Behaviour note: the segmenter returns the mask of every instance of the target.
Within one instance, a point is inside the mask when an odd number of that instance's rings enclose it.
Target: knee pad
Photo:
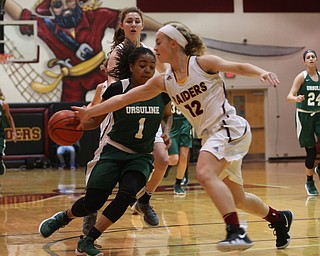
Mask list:
[[[124,214],[127,209],[129,205],[135,202],[135,196],[125,191],[119,191],[116,196],[114,200],[110,203],[102,213],[102,214],[112,222],[114,223]]]
[[[97,211],[101,208],[102,208],[108,198],[110,193],[107,192],[107,191],[99,189],[88,189],[85,196],[83,205],[85,210],[89,213],[93,213]]]
[[[136,200],[136,199],[135,195],[134,195],[128,191],[122,190],[124,191],[119,191],[115,199],[116,199],[118,196],[120,200],[122,200],[130,205],[131,204],[135,202]]]
[[[306,152],[305,165],[305,167],[309,169],[313,169],[315,160],[316,160],[316,148],[314,147],[310,148],[305,148]]]
[[[106,200],[101,201],[95,200],[85,200],[84,203],[84,208],[89,214],[93,213],[97,211],[103,206],[106,201]]]

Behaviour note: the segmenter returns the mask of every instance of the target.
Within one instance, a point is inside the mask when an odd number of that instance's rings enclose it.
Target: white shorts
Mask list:
[[[158,142],[164,143],[164,142],[161,136],[162,134],[162,129],[161,125],[160,125],[158,130],[156,134],[154,143],[160,143]]]
[[[246,131],[244,135],[237,139],[230,142],[225,129],[221,129],[213,134],[203,138],[202,141],[203,145],[200,151],[207,151],[211,153],[219,159],[219,160],[224,158],[229,164],[227,168],[220,173],[219,178],[222,180],[227,177],[234,182],[238,184],[243,185],[243,181],[241,167],[243,158],[247,153],[249,149],[252,137],[249,124],[247,126]]]

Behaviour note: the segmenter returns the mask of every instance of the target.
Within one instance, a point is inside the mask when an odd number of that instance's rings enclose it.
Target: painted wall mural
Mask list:
[[[57,101],[68,102],[85,101],[87,93],[95,89],[96,85],[105,80],[106,76],[99,68],[105,57],[106,53],[103,49],[102,42],[106,29],[114,29],[117,25],[119,10],[105,7],[106,3],[98,0],[84,0],[80,1],[74,0],[38,0],[32,8],[26,8],[15,0],[5,0],[5,16],[9,17],[14,20],[27,21],[37,21],[37,36],[47,47],[51,54],[50,58],[45,60],[46,66],[43,70],[39,70],[30,63],[15,63],[4,66],[12,82],[27,102],[38,102]],[[268,45],[254,45],[243,42],[239,43],[228,42],[205,37],[204,40],[208,48],[239,54],[255,56],[277,56],[290,54],[299,51],[302,47],[283,47]],[[159,10],[159,5],[152,1],[137,0],[137,4],[143,11],[152,12],[173,12],[191,12],[192,8],[202,12],[234,12],[234,0],[223,1],[219,0],[204,0],[202,5],[186,4],[180,5],[178,0],[173,4],[164,0]],[[145,30],[151,30],[155,31],[163,24],[146,16],[145,21]],[[20,26],[20,33],[25,38],[35,34],[32,26]],[[200,6],[206,6],[205,10]],[[8,50],[13,51],[14,47]]]
[[[66,1],[64,5],[60,0],[45,0],[37,3],[34,10],[23,8],[14,0],[8,0],[5,4],[5,10],[7,15],[16,20],[36,20],[38,27],[38,37],[46,44],[53,54],[53,58],[47,60],[47,64],[48,70],[44,71],[45,78],[53,78],[54,80],[50,83],[35,80],[31,81],[31,86],[35,93],[42,94],[46,94],[54,91],[61,81],[62,85],[60,100],[66,102],[84,101],[87,92],[94,89],[97,84],[106,79],[106,75],[98,68],[105,58],[105,53],[102,49],[101,42],[106,28],[115,28],[116,26],[119,11],[107,8],[100,8],[98,0],[87,3],[83,0],[81,4],[76,1]],[[20,31],[22,35],[30,35],[35,32],[27,26],[21,26]],[[60,73],[55,73],[49,71],[55,66],[60,66]]]

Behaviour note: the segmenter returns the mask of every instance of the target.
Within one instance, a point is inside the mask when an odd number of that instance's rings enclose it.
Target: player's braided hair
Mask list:
[[[144,54],[149,54],[155,58],[155,56],[151,49],[144,47],[135,47],[135,45],[130,41],[128,39],[118,51],[118,53],[115,59],[116,59],[116,64],[108,73],[109,76],[113,77],[118,80],[126,79],[131,77],[132,73],[131,74],[130,64],[134,65],[140,56]]]

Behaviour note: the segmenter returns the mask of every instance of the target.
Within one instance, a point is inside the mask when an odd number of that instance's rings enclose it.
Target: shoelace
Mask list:
[[[280,235],[278,234],[281,233],[282,231],[283,230],[279,230],[280,229],[276,227],[272,224],[269,224],[268,226],[273,229],[275,229],[273,231],[273,235],[276,236],[278,235],[276,234]],[[277,228],[278,230],[279,232],[279,233],[278,233],[277,232]]]

